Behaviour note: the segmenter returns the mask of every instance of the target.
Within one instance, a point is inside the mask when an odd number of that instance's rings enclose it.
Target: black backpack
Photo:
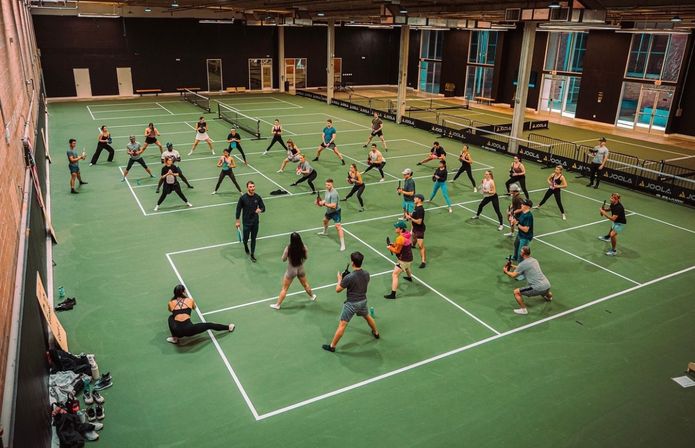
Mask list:
[[[91,375],[91,368],[86,356],[81,356],[79,357],[59,349],[50,349],[49,354],[51,362],[51,373],[55,373],[61,371],[72,371],[78,374],[84,374]]]
[[[53,424],[56,428],[56,432],[60,443],[60,448],[83,448],[85,445],[85,440],[82,434],[78,431],[78,427],[83,425],[80,421],[78,415],[67,413],[63,410],[58,409],[54,414],[53,419]]]

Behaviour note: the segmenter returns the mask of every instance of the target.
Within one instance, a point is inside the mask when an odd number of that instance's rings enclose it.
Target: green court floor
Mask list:
[[[568,174],[569,188],[562,194],[568,220],[563,221],[553,199],[535,214],[533,252],[553,286],[554,302],[528,299],[529,316],[516,316],[512,289],[525,284],[509,279],[500,272],[514,242],[499,232],[490,206],[479,220],[471,220],[481,197],[463,177],[448,186],[455,210],[450,214],[440,194],[426,208],[428,268],[415,270],[413,284],[401,280],[396,301],[386,301],[394,260],[384,245],[401,210],[395,189],[403,168],[414,168],[417,191],[429,196],[434,166],[418,166],[435,136],[413,128],[385,123],[388,146],[385,182],[373,170],[365,175],[364,213],[354,197],[341,203],[347,250],[342,253],[333,227],[328,238],[317,236],[323,214],[306,185],[288,186],[297,179],[292,166],[277,174],[284,152],[277,144],[263,157],[268,140],[253,140],[242,132],[248,167],[239,162],[235,173],[241,184],[253,179],[268,209],[262,216],[255,264],[247,259],[234,231],[234,211],[239,195],[227,179],[217,195],[211,195],[219,170],[215,165],[230,126],[212,114],[205,114],[217,154],[212,156],[204,143],[188,158],[201,110],[174,97],[163,96],[131,100],[53,103],[49,104],[53,222],[60,242],[55,248],[55,285],[78,299],[76,308],[59,316],[68,333],[71,351],[96,353],[102,371],[111,371],[115,386],[105,391],[107,419],[99,444],[104,447],[254,447],[433,446],[520,447],[690,446],[695,438],[694,389],[682,389],[673,381],[694,358],[695,316],[691,292],[695,274],[695,225],[693,210],[605,184],[598,190],[585,188],[585,181]],[[262,119],[262,132],[267,136],[273,119],[281,119],[287,137],[313,158],[326,118],[334,119],[338,144],[347,161],[364,168],[370,117],[300,97],[250,94],[219,99],[237,110]],[[155,182],[136,164],[125,183],[120,181],[127,159],[125,145],[129,134],[141,135],[150,120],[160,129],[162,142],[173,142],[184,159],[179,165],[195,188],[183,189],[193,207],[187,208],[174,194],[155,212]],[[356,249],[365,254],[364,268],[372,274],[369,296],[382,337],[374,340],[359,317],[352,322],[334,355],[320,349],[334,333],[345,294],[335,294],[335,277]],[[234,334],[201,335],[176,346],[167,343],[166,304],[176,283],[184,283],[198,304],[201,319],[238,325]],[[297,283],[279,312],[267,307],[277,296],[285,266],[280,257],[292,231],[299,231],[310,252],[305,271],[319,298],[311,303]],[[115,162],[80,163],[85,184],[78,195],[70,195],[64,151],[71,136],[91,156],[101,124],[110,127],[116,152]],[[605,257],[606,244],[596,239],[609,228],[597,209],[612,191],[619,191],[629,212],[627,229],[620,236],[617,257]],[[472,147],[476,182],[490,168],[502,190],[511,159]],[[332,176],[342,197],[350,190],[345,180],[347,168],[326,151],[314,165],[319,174],[316,186]],[[535,202],[541,200],[550,171],[528,164],[528,187]],[[454,171],[460,143],[441,138]],[[144,157],[149,166],[159,170],[159,149],[150,145]],[[276,189],[288,189],[289,195],[269,196]]]

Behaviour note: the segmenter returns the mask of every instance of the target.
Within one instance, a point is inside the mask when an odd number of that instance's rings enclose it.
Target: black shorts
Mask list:
[[[415,239],[424,239],[425,233],[425,231],[424,230],[420,230],[412,229],[412,234]]]
[[[324,148],[334,149],[336,148],[336,144],[335,143],[331,143],[327,145],[326,144],[322,142],[320,146]]]
[[[146,137],[145,142],[147,144],[153,144],[157,142],[157,138],[155,137]]]
[[[372,136],[382,137],[383,136],[383,132],[382,130],[378,130],[378,131],[373,130],[371,133]]]
[[[147,169],[148,168],[145,162],[142,158],[136,159],[131,159],[133,158],[129,159],[126,170],[128,170],[129,171],[136,162],[140,164],[144,169]]]

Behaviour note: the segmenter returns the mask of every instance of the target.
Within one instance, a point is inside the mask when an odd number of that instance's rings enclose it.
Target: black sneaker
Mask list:
[[[590,183],[585,186],[589,187],[592,187],[593,185],[593,183]]]
[[[376,334],[373,330],[372,332],[372,336],[373,335],[375,339],[380,339],[380,334],[377,332]]]
[[[189,189],[193,189],[195,187],[191,186],[193,185],[187,184],[187,186]]]
[[[94,384],[93,389],[93,390],[97,391],[105,389],[111,387],[113,384],[112,380],[110,377],[106,378],[102,377]]]
[[[314,157],[316,158],[312,159],[312,161],[317,161],[320,159],[318,157]]]
[[[160,189],[156,189],[155,193],[158,194],[160,193]]]
[[[292,184],[289,185],[293,187],[297,186],[297,184],[296,183],[292,183]]]
[[[422,262],[419,266],[420,269],[424,269],[426,267],[426,263],[424,262]]]
[[[423,164],[420,162],[419,162],[415,165],[420,166]]]
[[[406,276],[403,278],[407,281],[411,282],[413,281],[412,277],[408,276]]]
[[[87,185],[88,183],[89,182],[83,181],[79,181],[79,185]]]
[[[250,260],[255,263],[256,261],[257,263],[257,260],[254,255],[255,254],[251,254],[250,256]]]
[[[244,246],[245,252],[247,255],[250,254],[250,251],[247,245],[245,244]]]
[[[393,293],[391,293],[383,296],[385,297],[383,298],[387,299],[392,300],[396,299],[396,295]]]
[[[101,420],[103,420],[105,417],[104,407],[99,404],[95,406],[95,413],[96,419]]]
[[[366,145],[363,145],[363,148],[367,148],[368,145],[364,144]]]
[[[79,194],[79,192],[74,189],[71,189],[70,193],[73,194]]]
[[[90,392],[91,396],[95,403],[99,404],[103,404],[105,400],[104,398],[98,391],[94,390],[95,391]]]
[[[60,312],[61,311],[68,311],[73,309],[75,303],[69,302],[67,300],[55,306],[55,310]]]
[[[91,422],[96,420],[96,412],[94,408],[90,406],[90,407],[87,408],[86,412],[87,420]]]
[[[331,346],[328,344],[323,344],[322,347],[325,350],[331,352],[335,352],[335,348]]]
[[[341,159],[341,164],[344,165],[346,164],[344,160],[345,159]]]

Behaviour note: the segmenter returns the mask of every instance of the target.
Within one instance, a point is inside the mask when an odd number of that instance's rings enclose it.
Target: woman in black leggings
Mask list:
[[[473,219],[478,219],[483,209],[488,203],[492,202],[494,210],[496,213],[499,222],[498,231],[500,231],[504,229],[502,215],[499,206],[499,201],[492,172],[488,170],[484,174],[484,178],[480,190],[484,197],[478,207],[476,215],[473,216]]]
[[[165,162],[165,166],[162,167],[161,174],[161,178],[163,181],[163,190],[155,208],[154,211],[159,210],[159,207],[168,195],[174,192],[185,202],[188,207],[192,207],[192,204],[190,203],[182,192],[177,178],[180,176],[180,171],[177,166],[173,165],[173,161],[171,158],[167,158]]]
[[[269,145],[265,151],[264,151],[263,155],[266,155],[273,145],[277,142],[287,151],[287,148],[282,138],[282,127],[279,120],[276,119],[272,128],[272,132],[273,136],[271,141]]]
[[[114,158],[115,153],[114,149],[110,145],[112,140],[110,134],[105,125],[100,128],[100,133],[98,137],[98,143],[95,152],[92,157],[90,162],[90,166],[95,165],[97,162],[102,150],[106,150],[109,154],[107,161],[112,162]]]
[[[218,180],[214,190],[211,194],[216,194],[221,184],[225,177],[229,177],[235,186],[239,193],[241,193],[241,189],[235,177],[232,169],[237,167],[233,157],[231,157],[229,148],[225,148],[223,151],[223,154],[217,162],[217,166],[221,168],[220,174]]]
[[[362,176],[357,169],[357,165],[353,163],[350,167],[348,174],[347,180],[349,184],[353,185],[352,189],[347,195],[344,199],[345,200],[349,199],[352,195],[356,193],[357,198],[360,204],[359,212],[364,212],[364,204],[362,199],[362,195],[365,189],[365,185],[363,181]]]
[[[473,186],[473,191],[477,193],[476,183],[472,174],[472,167],[473,160],[470,154],[468,146],[464,144],[460,155],[459,156],[459,160],[461,163],[461,165],[454,177],[452,182],[456,180],[463,172],[466,172]]]
[[[520,160],[518,156],[514,156],[509,172],[509,179],[505,182],[506,192],[507,195],[511,195],[509,189],[511,185],[515,183],[519,185],[525,196],[529,200],[529,194],[526,187],[525,180],[525,173],[526,175],[525,167]]]
[[[191,321],[191,312],[196,309],[196,304],[194,300],[188,296],[183,285],[177,285],[174,289],[174,295],[168,304],[168,309],[171,313],[168,319],[168,323],[171,335],[166,341],[175,344],[179,343],[179,338],[191,336],[202,333],[208,330],[225,331],[231,332],[235,330],[235,325],[231,323],[227,325],[206,322],[193,324]]]
[[[539,209],[551,196],[555,196],[555,200],[561,213],[562,220],[566,220],[566,217],[563,205],[561,199],[561,193],[562,189],[567,187],[567,182],[565,177],[563,174],[563,168],[561,165],[557,165],[553,173],[549,176],[547,180],[549,187],[540,203],[534,208]]]
[[[300,183],[307,181],[314,195],[316,191],[313,181],[317,178],[317,172],[309,163],[306,159],[304,154],[301,154],[299,164],[296,170],[297,175],[302,175],[303,177],[294,183],[291,184],[291,186],[296,186]]]

